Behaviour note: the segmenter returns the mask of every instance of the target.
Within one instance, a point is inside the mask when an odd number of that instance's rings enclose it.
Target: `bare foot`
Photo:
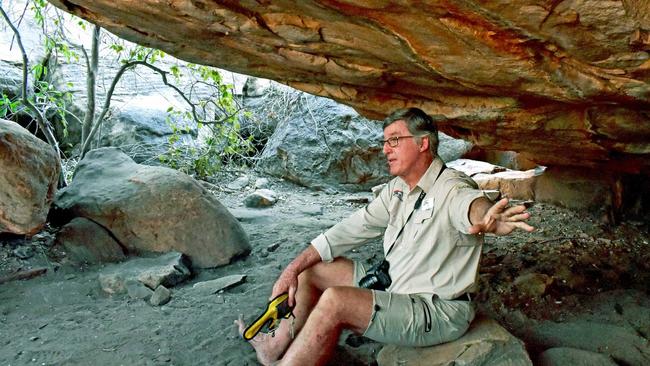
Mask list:
[[[256,352],[258,361],[263,365],[272,365],[277,362],[288,346],[288,342],[284,339],[288,338],[288,334],[282,334],[284,333],[288,333],[280,328],[286,328],[281,325],[276,331],[274,336],[260,332],[254,337],[249,342]],[[240,314],[238,319],[233,322],[238,326],[240,336],[244,333],[246,326],[243,320],[243,315]]]

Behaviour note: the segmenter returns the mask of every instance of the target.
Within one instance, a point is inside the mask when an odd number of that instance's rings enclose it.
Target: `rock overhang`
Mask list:
[[[644,0],[543,2],[533,0],[493,1],[467,0],[430,2],[388,1],[222,1],[178,0],[172,1],[150,0],[49,0],[54,4],[131,41],[161,49],[181,59],[275,80],[313,94],[328,97],[351,106],[367,117],[381,119],[396,108],[415,106],[440,116],[440,129],[453,136],[468,139],[484,149],[517,151],[539,164],[548,165],[600,167],[609,170],[633,173],[650,172],[650,7]]]

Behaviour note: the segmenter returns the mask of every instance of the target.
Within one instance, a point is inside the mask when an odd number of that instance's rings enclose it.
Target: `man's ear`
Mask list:
[[[426,136],[421,137],[421,143],[419,147],[419,151],[422,152],[428,151],[429,149],[429,142],[430,137],[428,135]]]

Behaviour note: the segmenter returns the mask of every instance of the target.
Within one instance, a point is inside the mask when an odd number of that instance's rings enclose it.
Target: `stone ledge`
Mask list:
[[[379,366],[392,366],[403,365],[416,366],[420,365],[433,366],[454,365],[477,366],[505,365],[514,366],[532,366],[532,362],[525,349],[523,342],[515,337],[493,320],[488,318],[478,318],[473,323],[467,333],[456,341],[434,346],[418,348],[389,345],[383,348],[378,354],[377,361]]]

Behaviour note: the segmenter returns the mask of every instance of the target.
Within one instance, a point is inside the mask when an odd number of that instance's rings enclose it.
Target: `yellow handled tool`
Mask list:
[[[269,332],[275,331],[279,325],[282,318],[288,318],[293,315],[292,308],[288,304],[288,293],[284,293],[271,300],[268,304],[266,309],[263,314],[256,319],[249,327],[247,327],[243,334],[244,339],[248,341],[252,339],[266,325]]]

